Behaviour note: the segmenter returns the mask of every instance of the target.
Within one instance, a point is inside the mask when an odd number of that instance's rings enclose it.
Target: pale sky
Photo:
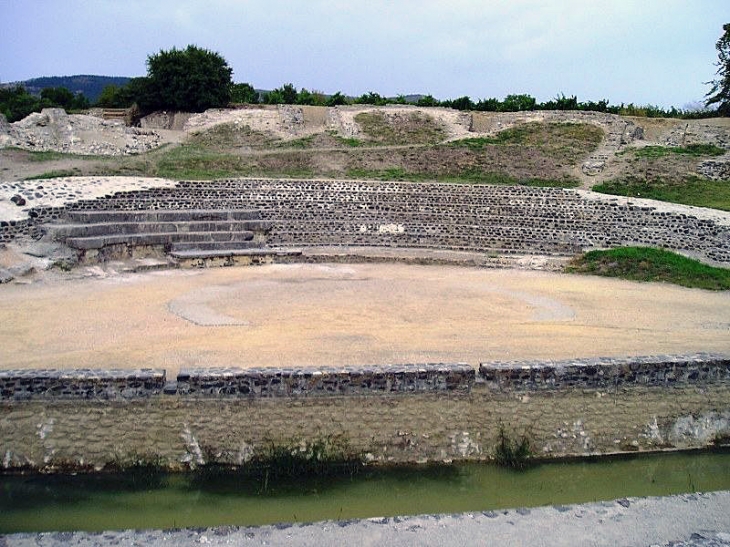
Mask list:
[[[608,99],[613,104],[628,103],[683,107],[702,100],[709,87],[703,83],[715,77],[717,54],[714,46],[730,16],[730,0],[391,0],[305,0],[0,0],[0,83],[39,77],[87,74],[115,76],[145,76],[147,56],[173,47],[184,48],[190,43],[222,54],[234,72],[234,82],[247,82],[260,89],[270,89],[291,82],[297,88],[352,95],[373,91],[385,96],[416,93],[431,94],[442,100],[468,95],[474,100],[525,92],[544,102],[561,94],[578,96],[580,101]]]

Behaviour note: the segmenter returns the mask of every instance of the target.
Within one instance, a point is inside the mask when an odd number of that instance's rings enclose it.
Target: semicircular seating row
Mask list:
[[[606,248],[630,244],[663,247],[695,255],[707,261],[730,263],[730,229],[709,220],[632,205],[624,198],[600,201],[587,199],[577,192],[563,189],[501,186],[349,181],[245,180],[183,181],[175,187],[120,193],[100,199],[79,202],[69,207],[64,221],[46,225],[46,231],[81,251],[117,245],[162,247],[174,256],[217,255],[260,252],[268,248],[319,246],[374,246],[462,250],[503,254],[533,254],[567,256],[592,248]]]

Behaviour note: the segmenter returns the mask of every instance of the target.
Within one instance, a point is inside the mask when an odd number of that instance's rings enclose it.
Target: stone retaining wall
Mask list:
[[[165,384],[165,371],[153,369],[123,370],[45,370],[32,369],[28,370],[0,370],[0,401],[20,401],[32,399],[57,400],[62,399],[98,399],[103,400],[145,398],[160,394]]]
[[[372,462],[415,462],[487,459],[492,455],[500,428],[512,436],[527,435],[537,455],[553,457],[707,446],[730,438],[730,356],[695,355],[617,360],[585,360],[525,364],[490,363],[482,365],[478,378],[464,365],[378,367],[320,370],[191,370],[180,374],[177,382],[166,382],[162,371],[111,372],[105,377],[89,371],[48,374],[8,372],[2,378],[3,392],[0,401],[0,451],[5,469],[29,467],[54,469],[69,466],[102,468],[108,463],[147,458],[178,468],[212,462],[242,464],[257,448],[272,443],[314,440],[333,435],[346,439],[352,449]]]
[[[178,393],[185,395],[202,396],[275,397],[358,395],[397,393],[469,391],[474,383],[475,371],[470,365],[428,364],[424,365],[402,365],[347,368],[322,367],[315,369],[238,369],[234,368],[184,369],[178,374]]]
[[[478,376],[492,388],[503,390],[526,391],[552,389],[606,389],[631,386],[671,387],[678,385],[725,383],[730,384],[730,359],[723,355],[700,354],[692,356],[669,356],[637,357],[621,359],[609,358],[598,358],[558,361],[521,361],[481,363]]]
[[[503,254],[541,254],[570,256],[582,250],[630,245],[662,247],[694,256],[706,262],[730,264],[730,226],[711,219],[694,216],[689,208],[671,212],[629,202],[625,199],[589,199],[572,190],[513,186],[461,185],[426,183],[375,183],[358,181],[257,180],[244,179],[206,182],[180,182],[177,187],[118,193],[101,199],[80,201],[68,206],[67,210],[256,209],[273,225],[267,243],[273,246],[367,246],[445,249]],[[40,237],[43,232],[41,223],[63,217],[64,209],[34,209],[30,220],[0,223],[0,240],[7,241],[19,236]]]

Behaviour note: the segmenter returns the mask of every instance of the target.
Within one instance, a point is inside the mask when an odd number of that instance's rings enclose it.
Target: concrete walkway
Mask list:
[[[102,533],[61,533],[0,535],[0,547],[85,547],[118,545],[160,547],[164,546],[233,545],[258,546],[286,545],[295,547],[384,546],[394,547],[409,546],[538,546],[647,547],[651,546],[730,547],[730,491],[704,494],[693,494],[656,498],[629,498],[611,502],[478,513],[387,518],[337,522],[330,521],[311,524],[279,525],[250,528],[230,527],[199,529],[106,532]]]

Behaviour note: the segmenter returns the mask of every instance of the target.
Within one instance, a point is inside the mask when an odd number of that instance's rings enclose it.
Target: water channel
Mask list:
[[[0,476],[0,533],[79,530],[94,531],[134,528],[204,527],[222,525],[257,525],[284,522],[304,522],[417,514],[450,513],[548,505],[561,505],[636,496],[655,496],[701,491],[730,490],[730,450],[709,452],[639,455],[624,458],[543,463],[521,472],[486,464],[463,464],[450,466],[383,469],[367,468],[353,477],[270,485],[267,492],[233,474],[184,473],[180,474],[157,473]]]

